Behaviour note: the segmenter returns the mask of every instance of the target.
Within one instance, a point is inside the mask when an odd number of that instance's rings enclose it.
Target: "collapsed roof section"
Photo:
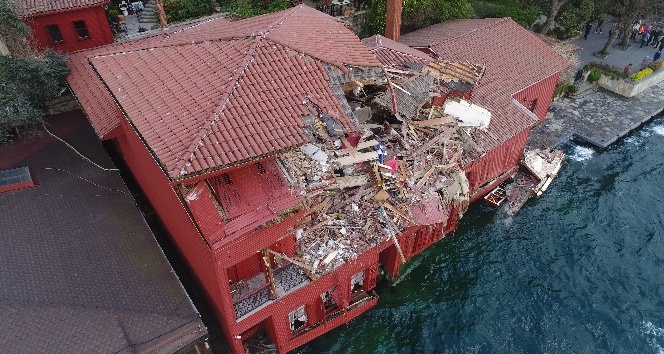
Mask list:
[[[123,52],[97,53],[87,58],[90,64],[110,91],[128,119],[145,141],[168,176],[174,180],[223,168],[303,144],[308,139],[301,127],[299,117],[309,112],[304,104],[305,98],[314,102],[340,122],[346,132],[351,131],[352,121],[332,91],[326,64],[352,79],[355,67],[364,67],[362,81],[382,76],[381,65],[342,22],[303,5],[288,10],[220,26],[220,35],[203,29],[196,37],[197,28],[189,29],[184,42],[137,42],[135,47],[123,48]]]
[[[486,123],[463,127],[464,117],[445,113],[447,103],[473,105],[450,93],[445,106],[435,105],[432,92],[438,92],[443,78],[458,75],[458,65],[431,60],[417,69],[401,70],[396,76],[388,71],[382,79],[355,81],[367,75],[366,68],[354,68],[352,75],[346,75],[334,66],[326,66],[332,90],[348,116],[357,118],[352,132],[345,131],[343,123],[324,106],[307,96],[303,102],[306,112],[299,117],[300,127],[309,140],[295,149],[288,149],[276,155],[183,188],[183,194],[209,243],[223,244],[238,235],[273,223],[303,208],[309,212],[296,231],[298,249],[294,256],[278,255],[306,271],[312,278],[328,272],[362,253],[387,241],[399,244],[396,237],[408,227],[438,224],[446,225],[450,216],[455,218],[465,212],[469,201],[469,184],[462,167],[462,161],[469,156],[477,156],[480,149],[473,140],[473,131],[483,129]],[[477,70],[476,81],[481,75],[481,67],[462,64]],[[391,101],[397,108],[397,115],[391,108]]]

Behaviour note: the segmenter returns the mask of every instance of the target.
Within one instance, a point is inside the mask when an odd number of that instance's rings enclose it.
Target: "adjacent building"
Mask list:
[[[526,136],[552,98],[545,84],[543,90],[537,83],[551,81],[566,64],[559,56],[536,43],[531,34],[505,19],[491,21],[508,25],[523,42],[521,56],[530,56],[542,67],[521,77],[505,63],[499,41],[472,42],[464,38],[487,26],[467,25],[454,32],[471,46],[487,45],[478,56],[466,57],[466,53],[431,49],[428,54],[378,36],[361,41],[341,21],[302,5],[283,11],[236,22],[218,18],[130,41],[72,54],[68,82],[100,138],[115,145],[173,239],[207,297],[234,353],[273,351],[285,353],[364,313],[379,301],[374,287],[383,275],[397,277],[400,265],[455,229],[468,204],[510,173],[521,157]],[[539,62],[545,58],[554,60],[553,64]]]
[[[109,4],[109,0],[16,0],[18,15],[29,25],[37,48],[41,49],[50,48],[60,52],[70,53],[78,50],[96,47],[112,43],[114,39],[104,8]]]
[[[183,354],[210,353],[206,348],[207,331],[199,315],[156,241],[123,181],[81,111],[48,117],[49,132],[37,137],[19,139],[0,148],[0,275],[0,352],[8,354],[29,353],[178,353]],[[82,150],[88,161],[71,148]]]

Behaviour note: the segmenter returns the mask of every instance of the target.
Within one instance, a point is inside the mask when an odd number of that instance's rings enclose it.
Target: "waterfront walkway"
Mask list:
[[[617,140],[653,117],[664,109],[664,81],[650,90],[633,97],[627,98],[606,90],[599,88],[578,98],[562,98],[552,103],[546,121],[534,129],[528,143],[528,148],[551,149],[571,138],[585,142],[599,148],[605,148]],[[603,60],[591,54],[601,49],[607,39],[608,33],[606,29],[603,34],[590,33],[588,40],[578,39],[573,42],[584,49],[579,52],[580,67],[591,61],[600,62],[618,67],[622,67],[631,62],[636,69],[646,56],[652,57],[656,50],[652,47],[639,48],[638,44],[631,42],[632,46],[626,51],[612,48],[608,57]]]

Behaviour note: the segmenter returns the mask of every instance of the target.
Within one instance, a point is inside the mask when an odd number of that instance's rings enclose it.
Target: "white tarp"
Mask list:
[[[491,116],[491,112],[484,108],[464,100],[457,101],[455,100],[450,100],[445,103],[444,109],[444,113],[451,115],[457,118],[459,126],[466,127],[477,127],[482,129],[486,129],[490,122]]]

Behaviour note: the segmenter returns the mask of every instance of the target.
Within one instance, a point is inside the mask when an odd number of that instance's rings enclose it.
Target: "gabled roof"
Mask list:
[[[381,35],[375,35],[373,36],[362,39],[362,43],[370,50],[383,65],[388,66],[399,65],[410,62],[424,64],[431,62],[432,58],[426,54],[416,49],[410,47],[402,43],[396,42],[388,38]]]
[[[483,78],[474,89],[473,101],[489,109],[493,114],[487,133],[478,132],[479,144],[487,150],[491,149],[538,122],[523,111],[524,107],[518,107],[512,100],[513,95],[538,82],[567,68],[570,63],[532,33],[508,18],[492,19],[455,20],[431,26],[424,29],[406,34],[401,37],[401,42],[414,47],[428,47],[445,60],[487,63]]]
[[[346,27],[344,23],[304,5],[283,11],[240,21],[196,26],[180,32],[106,48],[77,54],[69,82],[100,135],[104,135],[120,122],[117,109],[111,109],[108,98],[100,111],[93,100],[83,103],[91,95],[107,95],[107,92],[90,93],[84,85],[97,86],[100,78],[113,95],[132,124],[145,141],[169,176],[174,179],[231,165],[308,142],[300,117],[310,111],[304,103],[307,99],[322,108],[324,113],[340,120],[346,127],[350,127],[350,120],[332,90],[327,70],[333,66],[345,71],[345,66],[380,68],[380,63]],[[94,68],[99,78],[90,75]]]
[[[84,8],[104,4],[109,2],[109,0],[16,0],[16,4],[19,15],[23,17],[46,13],[71,10],[79,8]]]

